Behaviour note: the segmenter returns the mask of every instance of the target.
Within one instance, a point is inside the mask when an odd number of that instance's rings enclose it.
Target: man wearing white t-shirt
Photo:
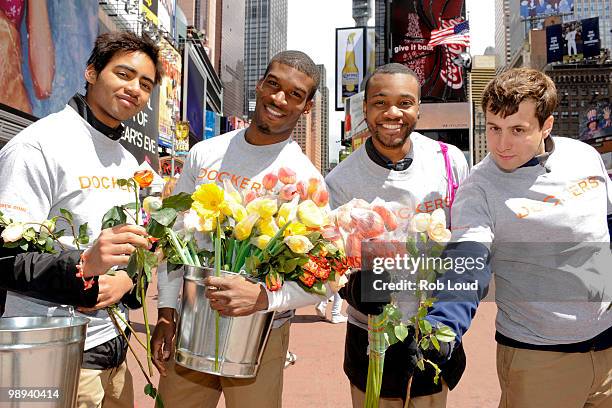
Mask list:
[[[117,179],[131,177],[138,166],[136,160],[119,142],[123,132],[121,122],[134,116],[144,108],[154,87],[160,80],[159,50],[151,41],[127,32],[102,34],[97,38],[85,72],[87,95],[76,94],[64,109],[34,123],[11,140],[0,152],[0,207],[5,215],[16,221],[37,222],[61,215],[60,208],[70,211],[77,226],[88,223],[88,236],[99,237],[86,252],[83,265],[85,275],[102,265],[126,266],[129,255],[137,247],[150,247],[143,227],[125,225],[101,230],[102,216],[114,206],[134,201],[133,190],[117,185]],[[127,343],[116,328],[104,308],[120,301],[134,286],[126,271],[118,270],[114,276],[106,275],[96,278],[92,291],[98,292],[98,302],[94,308],[76,312],[72,306],[61,305],[12,292],[7,295],[5,316],[83,316],[89,319],[78,392],[78,408],[94,408],[106,406],[134,408],[132,378],[125,362]],[[59,220],[57,228],[71,231],[70,227]],[[64,246],[72,247],[73,237],[65,237]],[[127,320],[127,308],[120,302],[119,307]]]
[[[325,298],[305,292],[294,282],[285,282],[281,290],[273,292],[266,290],[264,285],[251,283],[241,278],[207,278],[207,284],[220,289],[206,295],[215,301],[210,304],[222,314],[228,316],[242,316],[265,310],[277,312],[255,379],[236,379],[220,377],[191,370],[175,364],[171,357],[176,327],[175,315],[182,278],[180,274],[159,275],[159,315],[152,341],[154,360],[162,375],[158,389],[167,406],[194,407],[216,407],[222,391],[227,407],[282,407],[283,370],[288,346],[290,322],[294,309],[319,302]],[[237,189],[262,189],[262,178],[284,166],[295,171],[297,181],[313,178],[322,179],[321,175],[290,136],[301,115],[309,113],[320,78],[315,63],[305,54],[298,51],[283,51],[272,58],[263,77],[256,85],[257,98],[253,122],[249,128],[234,131],[199,143],[192,148],[186,159],[182,174],[174,192],[193,192],[198,185],[213,182],[221,184],[229,179]]]

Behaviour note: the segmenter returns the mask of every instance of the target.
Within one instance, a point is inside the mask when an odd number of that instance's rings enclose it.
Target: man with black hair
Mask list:
[[[227,407],[244,407],[248,406],[272,408],[282,406],[283,370],[288,347],[290,322],[294,309],[319,302],[325,298],[305,292],[294,282],[285,282],[279,291],[271,292],[263,285],[247,281],[242,278],[207,278],[206,284],[220,289],[206,294],[212,300],[211,306],[225,316],[242,316],[265,310],[277,312],[256,377],[252,379],[238,379],[226,378],[194,371],[175,364],[172,357],[176,326],[175,311],[178,307],[179,292],[182,284],[182,275],[177,273],[159,275],[159,315],[152,342],[154,361],[162,374],[159,391],[167,405],[184,407],[216,407],[222,391]],[[319,82],[319,72],[312,60],[305,53],[290,50],[281,52],[272,58],[263,77],[258,82],[256,88],[257,98],[253,121],[249,128],[236,130],[196,144],[188,155],[175,191],[191,193],[201,184],[230,180],[238,190],[262,190],[262,179],[267,173],[276,172],[281,166],[295,170],[297,180],[307,181],[312,178],[322,179],[321,175],[290,136],[301,115],[309,113]]]
[[[0,152],[0,179],[5,180],[0,186],[0,208],[12,220],[28,222],[39,222],[61,214],[60,208],[72,212],[76,226],[88,223],[88,235],[98,237],[83,255],[83,271],[86,276],[101,265],[125,266],[130,253],[137,247],[149,248],[144,228],[133,225],[123,225],[101,231],[102,216],[112,207],[133,201],[133,191],[116,183],[118,179],[131,177],[138,166],[134,157],[118,143],[123,131],[121,122],[134,116],[144,108],[161,75],[158,48],[149,40],[127,31],[100,35],[97,39],[85,71],[86,95],[76,94],[63,110],[37,121],[12,139]],[[85,348],[78,392],[78,406],[85,408],[105,406],[133,408],[134,404],[131,376],[125,362],[127,343],[115,327],[104,307],[117,303],[134,286],[126,271],[118,270],[115,274],[101,277],[91,290],[97,291],[98,301],[94,308],[76,312],[72,306],[61,305],[10,292],[7,298],[5,316],[61,316],[80,315],[89,318]],[[62,237],[64,247],[73,248],[73,237]],[[57,227],[70,231],[70,227],[59,220]],[[127,320],[127,309],[119,302],[120,309]]]
[[[339,164],[326,178],[332,208],[336,208],[356,198],[371,202],[378,197],[394,205],[401,228],[407,228],[413,215],[420,212],[431,212],[441,207],[448,215],[452,201],[452,184],[461,182],[467,175],[468,168],[464,155],[454,146],[441,144],[414,131],[418,120],[420,99],[420,86],[417,74],[402,64],[388,64],[378,68],[366,81],[363,109],[370,134],[364,145]],[[385,355],[380,404],[385,407],[403,407],[411,376],[410,407],[446,407],[447,392],[457,384],[465,368],[465,355],[458,337],[452,345],[444,344],[444,355],[433,355],[429,358],[439,362],[442,370],[441,382],[434,384],[432,371],[421,372],[415,365],[416,346],[411,334],[405,341],[390,346]],[[366,299],[362,291],[362,271],[351,274],[348,284],[339,291],[349,304],[344,363],[344,370],[350,382],[353,407],[363,407],[368,371],[368,314],[377,315],[381,313],[385,304]]]

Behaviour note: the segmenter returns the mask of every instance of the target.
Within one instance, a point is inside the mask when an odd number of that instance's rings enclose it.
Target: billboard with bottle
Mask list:
[[[356,94],[360,91],[360,86],[366,74],[367,61],[366,56],[367,49],[366,45],[367,37],[366,27],[354,27],[350,28],[336,28],[336,35],[336,94],[335,110],[344,110],[344,100]]]
[[[431,102],[443,102],[447,101],[460,102],[466,101],[466,78],[463,68],[454,62],[466,49],[463,45],[447,44],[432,46],[428,44],[433,30],[451,27],[464,20],[465,12],[464,0],[449,0],[442,2],[435,2],[419,0],[395,0],[391,5],[390,19],[391,51],[391,62],[400,63],[409,67],[418,75],[422,88],[422,99]]]

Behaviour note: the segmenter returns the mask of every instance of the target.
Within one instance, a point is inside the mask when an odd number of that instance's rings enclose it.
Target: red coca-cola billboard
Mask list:
[[[456,23],[463,20],[465,16],[464,0],[429,1],[425,0],[394,0],[390,7],[390,27],[391,61],[407,65],[418,74],[422,87],[422,99],[426,101],[466,101],[466,75],[463,69],[452,61],[456,58],[465,51],[465,47],[458,45],[439,45],[431,48],[428,44],[432,30],[450,27]]]

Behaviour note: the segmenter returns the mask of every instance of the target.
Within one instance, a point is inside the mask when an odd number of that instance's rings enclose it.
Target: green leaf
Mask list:
[[[440,351],[440,347],[438,339],[434,336],[430,336],[430,340],[434,348],[438,351]]]
[[[417,319],[423,319],[427,314],[427,309],[423,307],[419,307],[417,315]]]
[[[79,227],[79,233],[78,242],[83,245],[87,245],[89,242],[88,230],[88,226],[86,222]]]
[[[193,202],[191,195],[183,192],[176,195],[170,196],[163,200],[162,204],[162,208],[169,208],[173,209],[178,212],[186,211],[190,208]]]
[[[22,236],[22,238],[29,242],[32,242],[36,240],[36,231],[31,227],[25,230]]]
[[[50,237],[49,236],[46,240],[45,245],[45,251],[49,252],[53,251],[54,247],[54,240]]]
[[[422,333],[426,334],[430,334],[432,330],[432,326],[430,322],[426,320],[422,319],[424,320],[419,320],[419,327]]]
[[[404,341],[408,335],[408,329],[403,323],[399,323],[401,324],[394,327],[394,333],[397,338],[401,341]]]
[[[419,256],[419,252],[417,247],[416,245],[416,241],[413,237],[409,237],[406,242],[406,248],[408,252],[412,257],[416,258]]]
[[[29,244],[27,243],[29,242],[25,242],[25,243],[19,245],[20,248],[24,251],[28,251]],[[22,240],[18,241],[21,242],[21,241]]]
[[[151,218],[158,222],[160,224],[167,227],[171,227],[176,219],[177,215],[177,211],[171,208],[163,208],[151,214]]]
[[[130,257],[128,262],[127,269],[126,271],[129,277],[133,279],[138,273],[140,269],[139,261],[138,250],[134,252],[133,252]]]
[[[64,218],[66,218],[68,223],[71,224],[73,224],[73,218],[72,213],[67,210],[62,208],[61,210],[60,208],[60,212]]]
[[[424,362],[425,361],[421,358],[422,359],[418,359],[416,364],[418,368],[422,371],[425,369]]]
[[[144,269],[148,283],[150,283],[152,278],[152,269],[156,267],[158,264],[156,255],[152,252],[148,251],[144,251]]]
[[[132,202],[127,204],[126,204],[122,206],[123,208],[132,210],[136,210],[137,206],[137,204],[136,202]]]
[[[101,228],[104,229],[111,228],[118,225],[125,224],[127,219],[126,215],[123,210],[124,209],[120,206],[113,207],[105,213],[102,219],[102,224]]]
[[[123,187],[123,186],[127,186],[128,184],[128,180],[126,179],[118,179],[117,181],[117,185]]]
[[[430,341],[429,342],[428,338],[422,338],[420,343],[420,347],[422,350],[426,350],[429,349]]]
[[[392,329],[386,328],[384,334],[385,340],[388,345],[391,346],[399,342]]]
[[[451,328],[445,325],[440,325],[440,326],[435,333],[435,336],[439,341],[448,343],[449,342],[454,341],[456,337],[456,335]]]
[[[310,291],[314,293],[322,296],[326,295],[326,289],[322,282],[320,281],[316,281],[310,289]]]
[[[155,220],[151,218],[146,228],[147,232],[152,236],[156,238],[164,238],[166,235],[166,227],[162,225]]]

